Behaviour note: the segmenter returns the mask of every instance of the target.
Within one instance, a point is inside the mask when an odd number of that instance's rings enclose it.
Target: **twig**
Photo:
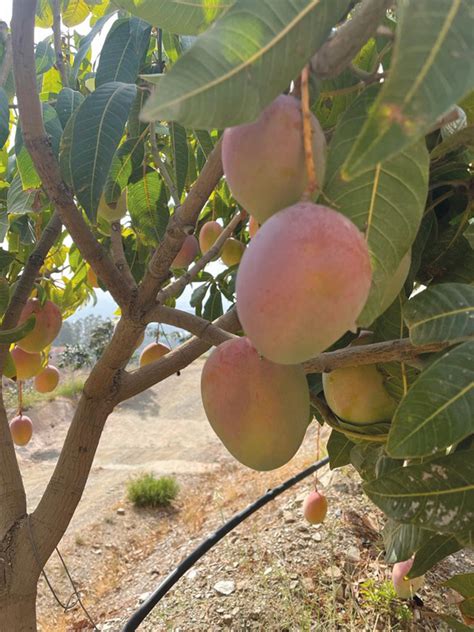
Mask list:
[[[222,343],[235,337],[234,335],[229,333],[207,320],[185,311],[161,305],[157,305],[146,315],[146,323],[157,322],[174,326],[188,331],[198,338],[217,346]]]
[[[159,292],[156,299],[158,303],[164,303],[169,298],[179,295],[184,288],[188,285],[209,262],[220,253],[221,249],[228,237],[230,237],[236,227],[246,216],[240,211],[224,229],[210,249],[184,274],[172,283]]]
[[[54,47],[56,58],[56,66],[60,74],[62,83],[64,87],[68,87],[69,84],[62,50],[61,31],[61,19],[60,4],[59,0],[52,0],[53,22],[52,30],[53,28]]]
[[[311,61],[311,68],[319,79],[327,79],[339,75],[349,64],[354,58],[360,49],[374,33],[385,15],[387,9],[393,4],[395,0],[363,0],[354,10],[352,17],[339,27],[335,35],[325,43],[313,57]]]
[[[169,172],[165,161],[160,157],[156,139],[155,123],[153,122],[149,124],[150,140],[152,155],[156,167],[161,174],[168,188],[176,206],[179,206],[180,202],[179,193]]]
[[[136,371],[123,375],[122,382],[118,395],[118,401],[124,401],[183,369],[213,346],[210,342],[193,337],[164,356],[159,360],[142,367]],[[225,331],[236,333],[241,329],[236,310],[233,309],[214,321],[213,325]]]
[[[395,340],[345,348],[335,351],[323,353],[303,364],[306,373],[321,373],[344,367],[366,365],[396,361],[407,361],[425,353],[434,353],[448,348],[452,343],[445,342],[430,343],[416,346],[408,339]]]
[[[124,251],[122,238],[121,225],[120,221],[115,221],[111,223],[111,246],[112,258],[117,268],[120,272],[130,289],[136,288],[137,286],[126,259]]]
[[[52,150],[51,143],[45,132],[40,103],[37,92],[34,53],[34,25],[36,0],[15,1],[13,6],[12,33],[13,59],[17,96],[24,141],[47,194],[84,258],[88,261],[97,276],[103,280],[116,302],[124,309],[129,310],[133,303],[133,299],[119,272],[101,245],[96,239],[76,206],[71,192],[62,180],[58,162]]]
[[[0,22],[0,37],[3,43],[4,47],[4,54],[0,71],[0,87],[3,87],[6,82],[12,67],[12,60],[13,58],[11,36],[8,32],[8,28],[6,22]]]
[[[159,248],[154,254],[149,264],[140,289],[140,302],[146,309],[154,304],[157,293],[168,279],[170,266],[181,247],[187,234],[193,231],[200,213],[223,174],[221,155],[221,140],[215,146],[198,177],[185,199],[182,205],[177,208],[169,221],[165,236]]]
[[[301,73],[301,95],[302,111],[303,133],[303,138],[305,158],[305,164],[307,175],[307,184],[303,195],[303,199],[308,200],[312,199],[313,195],[316,190],[318,185],[316,177],[316,172],[313,151],[313,144],[312,140],[313,134],[310,105],[309,100],[309,66],[306,66]]]

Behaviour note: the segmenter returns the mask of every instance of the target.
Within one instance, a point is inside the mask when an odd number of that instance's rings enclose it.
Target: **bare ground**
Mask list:
[[[158,584],[203,538],[251,501],[317,459],[314,423],[300,451],[290,464],[272,473],[259,474],[235,463],[213,434],[205,418],[199,395],[199,378],[202,362],[197,362],[180,374],[122,405],[109,418],[83,498],[60,547],[90,615],[101,631],[118,632],[128,617]],[[406,605],[386,595],[390,571],[384,563],[381,538],[382,516],[364,497],[357,476],[349,467],[333,474],[326,468],[320,476],[320,484],[329,498],[330,508],[325,524],[318,528],[310,526],[301,517],[301,502],[315,482],[309,478],[262,509],[221,542],[182,579],[140,627],[143,632],[221,630],[318,631],[355,630],[443,630],[443,624],[431,615],[431,610],[456,612],[453,594],[439,585],[455,572],[473,572],[472,556],[462,553],[452,557],[429,574],[419,602]],[[35,506],[51,474],[65,435],[73,407],[69,400],[57,400],[29,411],[35,425],[35,435],[28,447],[18,450],[31,509]],[[168,510],[136,510],[125,498],[126,483],[132,475],[144,471],[175,475],[182,488],[175,504]],[[41,632],[93,629],[79,605],[64,615],[42,579],[39,597],[39,619]],[[72,592],[67,576],[55,555],[45,569],[62,602],[67,602]],[[222,581],[230,594],[219,593]]]

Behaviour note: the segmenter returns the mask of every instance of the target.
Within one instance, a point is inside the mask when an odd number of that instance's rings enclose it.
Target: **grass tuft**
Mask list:
[[[152,474],[148,473],[140,476],[128,482],[127,487],[127,495],[129,500],[135,505],[141,507],[149,507],[153,508],[157,507],[170,505],[177,495],[179,490],[179,486],[176,480],[172,477],[164,476],[157,478]]]

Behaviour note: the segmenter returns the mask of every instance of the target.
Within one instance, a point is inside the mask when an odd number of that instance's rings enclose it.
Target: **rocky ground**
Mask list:
[[[108,424],[89,484],[75,518],[59,548],[78,587],[84,605],[100,631],[118,632],[137,607],[202,539],[259,496],[316,460],[316,428],[312,426],[300,451],[290,464],[274,472],[259,474],[233,462],[208,427],[198,397],[200,362],[182,373],[182,379],[161,385],[119,408]],[[382,516],[363,496],[358,477],[349,467],[335,473],[324,467],[317,482],[329,499],[329,511],[325,523],[319,527],[306,524],[300,508],[305,495],[315,486],[313,475],[264,507],[220,542],[177,583],[139,628],[145,632],[231,630],[300,631],[445,630],[431,612],[448,609],[455,616],[454,595],[439,584],[456,572],[473,572],[472,557],[460,552],[429,573],[418,602],[407,604],[391,598],[389,577],[390,569],[383,563]],[[71,404],[56,401],[51,409],[29,411],[42,419],[43,428],[20,458],[32,507],[50,475],[67,427]],[[182,488],[171,509],[137,510],[126,500],[126,481],[138,471],[174,474]],[[39,598],[40,632],[94,629],[78,604],[64,615],[42,579]],[[62,603],[69,601],[73,590],[58,557],[53,556],[45,570]]]

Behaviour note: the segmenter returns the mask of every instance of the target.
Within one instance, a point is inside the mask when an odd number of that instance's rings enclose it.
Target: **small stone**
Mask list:
[[[284,511],[283,514],[283,519],[286,524],[291,524],[296,522],[296,520],[295,516],[291,513],[287,511]]]
[[[198,570],[194,568],[192,568],[185,575],[187,579],[192,581],[193,580],[197,577],[198,573]]]
[[[361,557],[360,550],[355,546],[350,546],[347,550],[345,554],[347,561],[351,562],[355,564],[359,563],[361,561]]]
[[[223,608],[217,608],[216,612],[219,614],[221,614],[221,615],[225,613],[225,609]]]
[[[310,577],[304,577],[301,579],[301,583],[304,589],[308,591],[313,591],[315,587],[313,579]]]
[[[102,549],[98,548],[100,549],[93,549],[93,553],[97,555],[101,555],[102,553]]]
[[[150,597],[151,593],[152,592],[145,592],[141,594],[140,594],[138,598],[138,603],[141,604],[143,603]]]
[[[117,509],[116,512],[118,515],[125,515],[125,509],[120,507],[120,508]]]
[[[235,607],[232,611],[232,616],[234,617],[238,614],[240,610],[239,607]]]
[[[264,572],[264,576],[267,576],[272,573],[272,567],[268,567],[266,568],[265,568]]]
[[[290,590],[294,591],[295,590],[298,588],[299,582],[296,580],[292,581],[291,581],[289,586]]]
[[[262,613],[260,609],[256,608],[258,609],[254,609],[250,614],[250,618],[254,620],[256,620],[260,619]]]
[[[322,538],[322,536],[320,532],[313,534],[312,539],[317,542],[321,542]]]
[[[222,617],[222,620],[225,625],[229,625],[232,623],[233,619],[233,617],[229,614],[227,614]]]
[[[213,588],[217,593],[222,595],[227,596],[233,593],[235,589],[235,582],[228,580],[223,580],[216,583]]]
[[[325,571],[325,575],[334,581],[341,579],[342,575],[342,573],[339,567],[335,566],[331,566]]]

